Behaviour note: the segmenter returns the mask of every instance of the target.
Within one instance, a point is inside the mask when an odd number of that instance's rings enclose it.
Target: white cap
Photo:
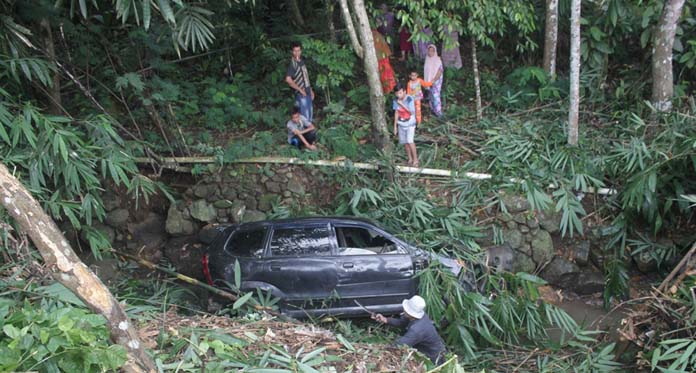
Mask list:
[[[424,299],[416,294],[413,298],[403,300],[402,305],[405,312],[409,315],[417,319],[421,319],[425,313],[425,308],[426,304]]]

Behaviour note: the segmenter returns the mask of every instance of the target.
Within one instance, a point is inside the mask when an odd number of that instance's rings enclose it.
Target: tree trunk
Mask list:
[[[327,24],[329,31],[329,38],[332,43],[337,43],[336,33],[334,21],[334,11],[335,7],[334,0],[325,0]]]
[[[123,367],[125,372],[155,372],[155,365],[144,349],[139,340],[137,331],[118,302],[100,280],[76,255],[66,239],[55,223],[42,209],[38,203],[4,165],[0,162],[0,185],[1,203],[10,215],[19,225],[21,230],[28,234],[44,260],[45,264],[53,273],[55,279],[76,294],[90,309],[106,318],[112,341],[125,347],[127,351],[127,361]]]
[[[48,112],[55,115],[63,114],[61,95],[61,91],[60,76],[58,71],[52,72],[52,83],[48,91],[49,105]],[[53,36],[50,24],[47,18],[41,18],[40,25],[45,33],[43,33],[44,39],[44,47],[49,61],[55,61],[56,59]]]
[[[652,75],[653,79],[652,96],[652,101],[654,106],[658,111],[667,112],[671,110],[672,106],[673,86],[672,53],[677,25],[680,18],[685,0],[667,0],[665,4],[660,20],[657,26],[656,33],[654,41]]]
[[[287,2],[288,6],[293,18],[293,21],[298,27],[303,28],[305,25],[297,0],[287,0]]]
[[[366,10],[363,0],[352,0],[352,4],[358,23],[358,33],[363,49],[364,55],[363,59],[364,67],[368,80],[369,87],[372,119],[372,129],[374,141],[377,147],[385,151],[392,150],[386,123],[384,96],[378,69],[378,62],[368,16]]]
[[[340,5],[342,16],[346,25],[352,46],[358,57],[362,59],[364,55],[363,52],[363,48],[360,43],[357,36],[354,26],[352,16],[348,7],[347,0],[340,0]]]
[[[556,75],[556,59],[558,35],[558,0],[546,0],[546,10],[545,31],[544,46],[543,67],[551,79],[555,81]]]
[[[474,77],[475,90],[476,100],[476,117],[478,121],[482,120],[482,106],[480,86],[480,76],[478,66],[476,46],[476,41],[473,36],[471,39],[471,44],[472,62]]]
[[[571,0],[571,30],[570,53],[570,101],[568,131],[568,144],[575,146],[578,142],[579,100],[580,102],[579,91],[580,57],[580,41],[581,43],[580,32],[581,0]]]

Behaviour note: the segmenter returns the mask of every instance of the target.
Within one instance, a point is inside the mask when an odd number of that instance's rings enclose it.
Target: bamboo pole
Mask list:
[[[389,168],[378,164],[356,162],[355,164],[349,160],[305,160],[297,158],[281,157],[270,157],[257,157],[238,159],[227,162],[233,164],[246,164],[255,163],[297,165],[308,166],[342,167],[363,170],[381,170]],[[427,176],[439,176],[455,178],[459,177],[476,180],[485,180],[492,179],[493,175],[485,173],[467,172],[458,172],[453,170],[415,167],[398,165],[394,167],[397,172]],[[177,170],[187,170],[189,169],[180,165],[182,164],[213,164],[218,162],[214,157],[161,157],[162,167]],[[604,195],[612,195],[617,193],[616,189],[606,188],[598,188],[600,189],[589,188],[588,193]],[[146,157],[137,157],[134,162],[141,164],[150,164],[150,159]],[[525,181],[517,178],[509,178],[509,181],[516,183],[521,183]],[[548,185],[553,189],[558,188],[554,185]]]
[[[177,279],[186,283],[203,288],[213,293],[233,302],[238,300],[240,296],[209,285],[198,280],[161,266],[136,256],[113,249],[111,249],[112,252],[139,264],[140,265],[151,270],[156,270],[167,274],[173,276]],[[263,311],[274,316],[280,316],[280,313],[259,305],[254,305],[255,310]]]

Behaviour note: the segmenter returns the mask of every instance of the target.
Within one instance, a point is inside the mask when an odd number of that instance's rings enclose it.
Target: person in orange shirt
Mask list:
[[[419,77],[417,72],[413,71],[410,74],[410,79],[407,85],[407,94],[415,98],[416,122],[418,126],[422,122],[421,107],[421,100],[424,98],[423,89],[432,86],[432,82],[427,82],[420,78]]]

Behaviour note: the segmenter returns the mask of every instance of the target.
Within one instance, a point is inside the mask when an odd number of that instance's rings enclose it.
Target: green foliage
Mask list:
[[[331,97],[342,98],[343,87],[349,82],[353,85],[353,79],[355,75],[355,63],[357,58],[351,47],[345,45],[341,46],[334,43],[322,41],[317,39],[307,39],[302,42],[303,54],[310,60],[309,67],[315,76],[315,85],[325,93],[327,103],[331,103]]]
[[[696,369],[696,340],[690,339],[670,339],[661,341],[656,349],[652,352],[651,367],[653,370],[657,368],[661,371],[678,372],[688,372]],[[666,369],[660,366],[669,364]]]
[[[93,117],[80,121],[65,117],[45,115],[36,107],[28,102],[20,104],[12,101],[8,95],[4,94],[6,101],[0,102],[0,153],[5,164],[23,181],[46,210],[57,220],[67,218],[76,229],[82,229],[83,222],[90,226],[95,220],[104,220],[105,212],[99,195],[102,180],[111,180],[115,185],[127,187],[139,197],[147,198],[156,191],[156,184],[144,176],[132,177],[139,171],[124,142],[114,129],[109,119],[102,116]],[[109,246],[104,239],[88,234],[94,255],[100,257],[102,249]]]
[[[544,70],[538,67],[519,67],[514,70],[506,77],[505,82],[497,91],[496,100],[496,104],[504,108],[516,108],[527,107],[530,103],[538,102],[542,103],[557,100],[561,98],[561,92],[567,91],[567,87],[563,87],[563,81],[551,81]]]
[[[87,312],[83,309],[73,307],[49,298],[37,303],[21,302],[3,296],[0,300],[0,324],[3,332],[0,336],[0,370],[7,371],[67,371],[96,372],[118,369],[126,360],[126,349],[118,345],[108,345],[109,332],[106,327],[104,318]]]

